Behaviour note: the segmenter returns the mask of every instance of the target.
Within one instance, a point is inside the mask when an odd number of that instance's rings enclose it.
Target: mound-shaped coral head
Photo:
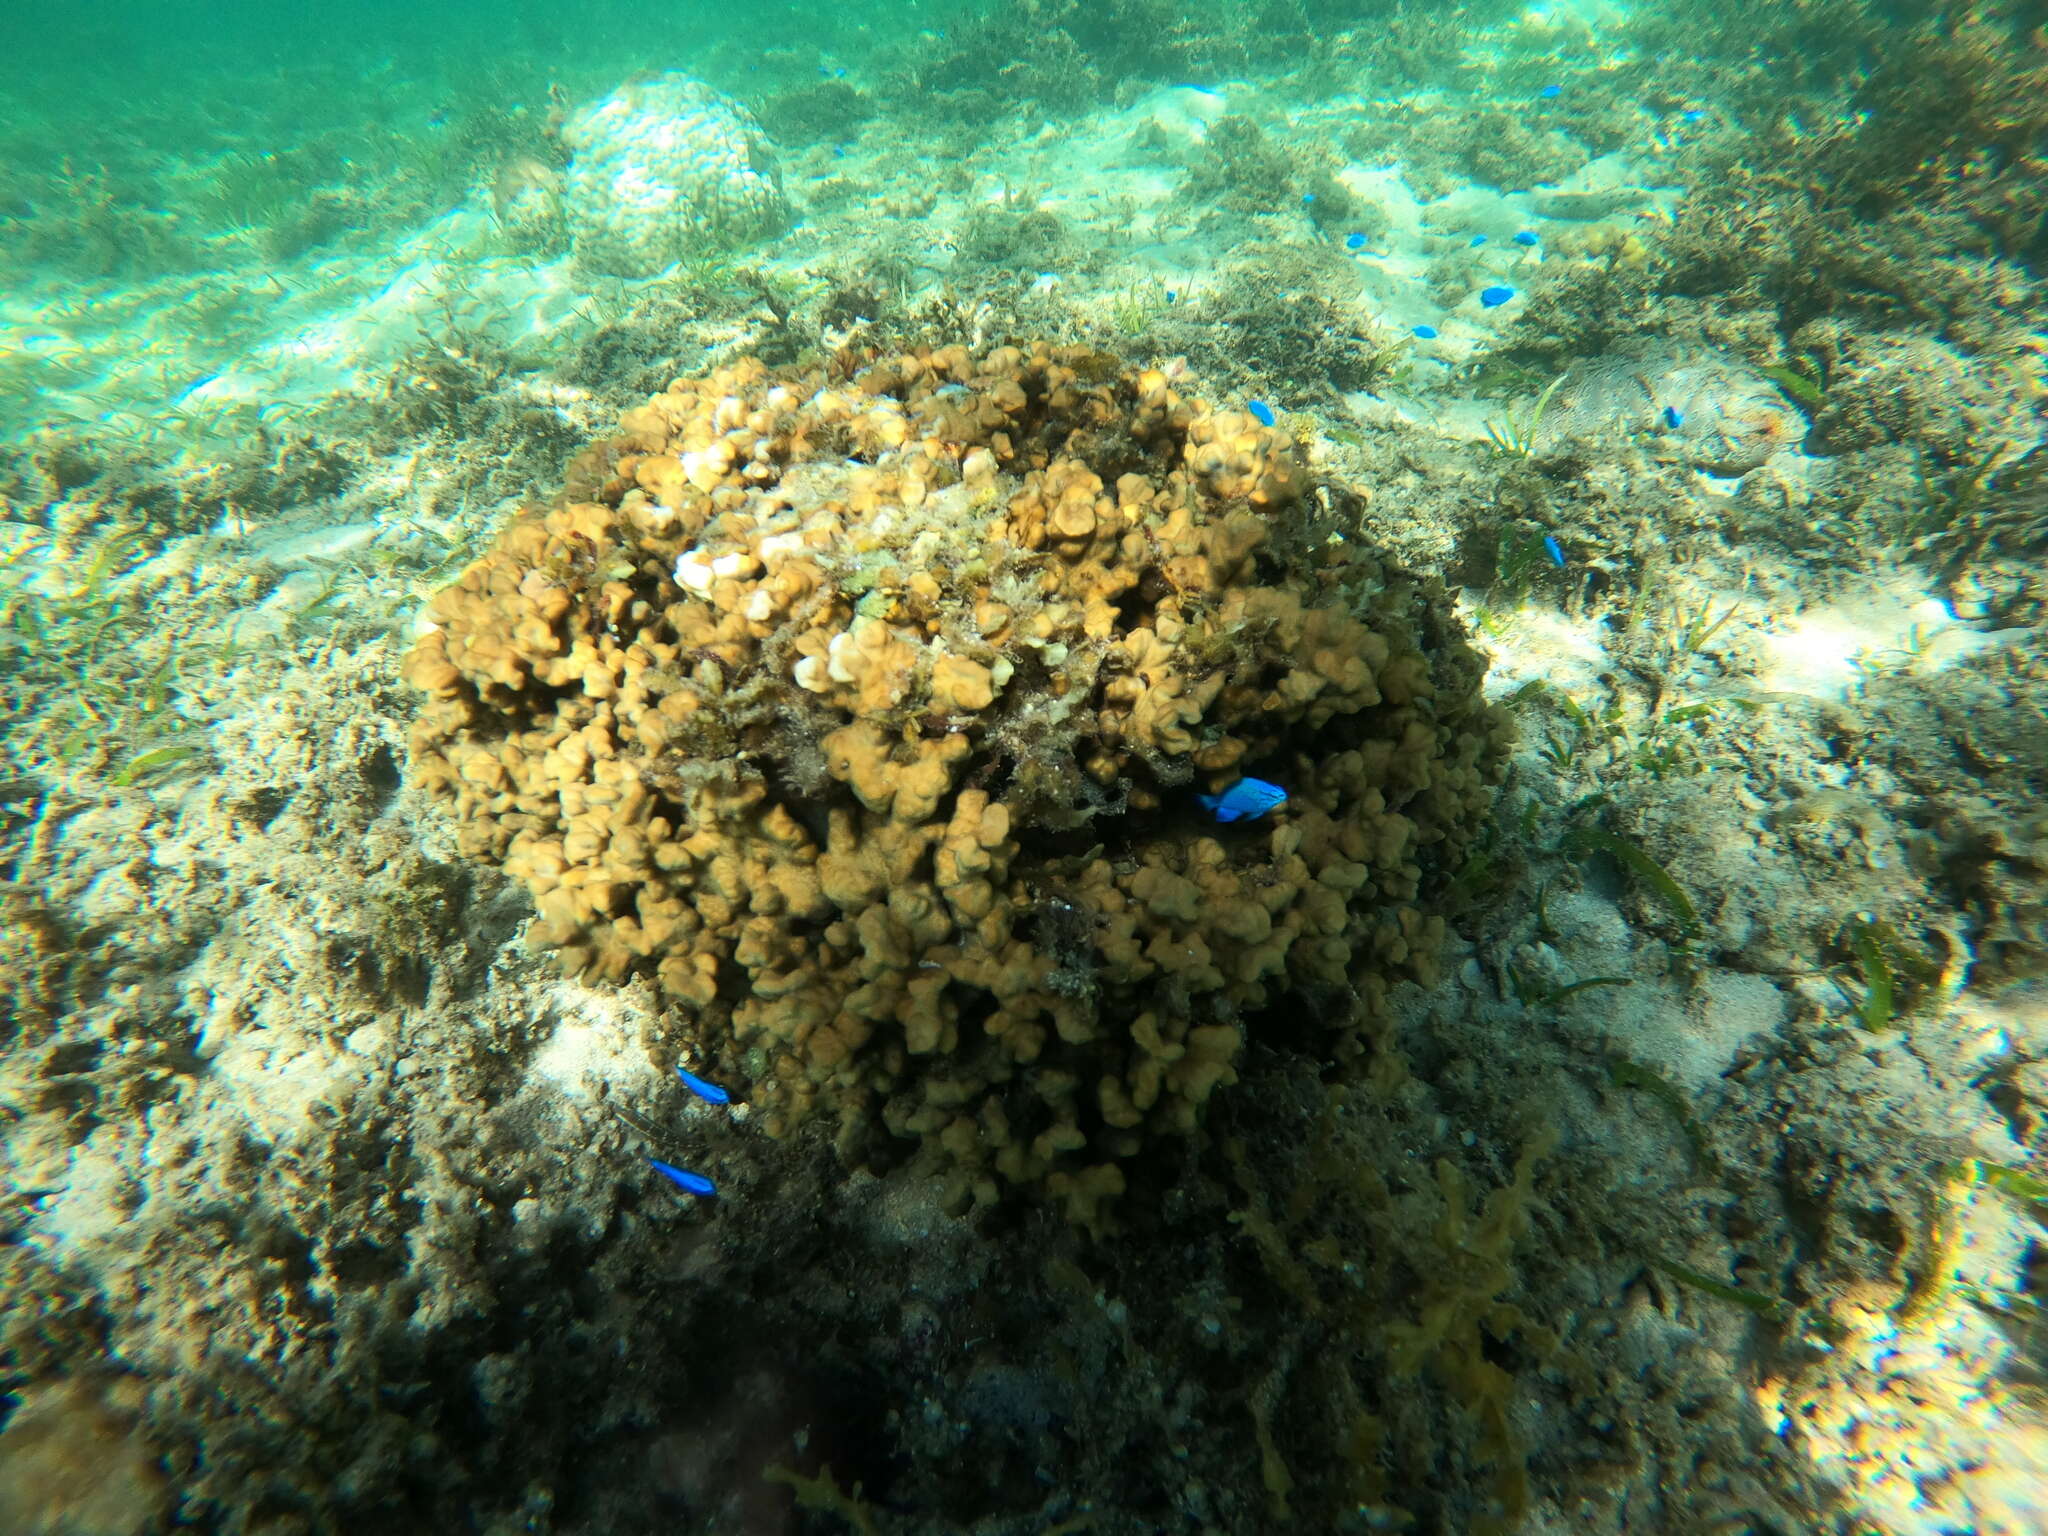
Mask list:
[[[1051,1194],[1092,1224],[1149,1144],[1190,1134],[1254,1031],[1338,1057],[1363,1049],[1394,980],[1429,977],[1442,923],[1430,908],[1485,818],[1503,735],[1438,590],[1392,570],[1322,525],[1287,437],[1094,352],[1039,346],[926,351],[780,376],[751,361],[671,385],[573,464],[559,499],[522,515],[434,607],[409,675],[429,697],[413,740],[418,774],[454,806],[466,851],[514,872],[535,894],[538,940],[592,978],[653,977],[670,1003],[674,1038],[739,1082],[775,1129],[830,1110],[853,1161],[912,1146],[947,1171],[963,1207],[1015,1186]],[[1222,825],[1202,801],[1249,774],[1286,789],[1284,806]]]

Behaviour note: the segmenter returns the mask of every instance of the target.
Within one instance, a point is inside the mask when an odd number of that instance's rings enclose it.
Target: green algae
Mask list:
[[[1789,1310],[1785,1302],[1762,1293],[1721,1281],[1675,1261],[1654,1256],[1649,1261],[1652,1267],[1690,1287],[1739,1306],[1769,1321],[1780,1322],[1787,1318]]]
[[[1565,839],[1566,850],[1580,854],[1605,853],[1641,879],[1655,892],[1674,918],[1684,941],[1689,944],[1699,940],[1704,932],[1697,910],[1687,892],[1666,869],[1637,845],[1614,833],[1598,827],[1583,827],[1572,830]]]

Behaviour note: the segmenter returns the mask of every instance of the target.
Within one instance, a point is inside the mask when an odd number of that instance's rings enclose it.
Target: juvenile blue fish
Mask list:
[[[1360,232],[1352,232],[1345,237],[1344,245],[1348,250],[1357,251],[1363,249],[1366,244],[1366,237]]]
[[[1285,804],[1288,798],[1287,792],[1278,785],[1257,778],[1245,777],[1218,794],[1202,794],[1197,797],[1204,808],[1210,811],[1219,823],[1254,820]]]
[[[1562,86],[1557,84],[1549,84],[1541,88],[1537,94],[1540,99],[1550,100],[1559,97],[1562,92]]]
[[[1566,557],[1558,540],[1555,535],[1546,535],[1543,541],[1544,548],[1558,568],[1564,569],[1567,563]]]
[[[1311,192],[1303,194],[1301,200],[1304,205],[1312,204],[1315,200],[1315,194]]]
[[[1175,303],[1177,299],[1177,292],[1174,290],[1166,290],[1164,295],[1165,303],[1171,305]]]
[[[729,1091],[678,1066],[675,1073],[686,1088],[700,1099],[716,1105],[729,1104],[731,1097]]]
[[[1682,426],[1683,420],[1683,415],[1675,406],[1667,405],[1662,410],[1662,420],[1667,428],[1675,430]]]
[[[1248,411],[1261,425],[1269,428],[1275,425],[1276,417],[1271,407],[1261,400],[1251,400],[1247,406]]]
[[[1473,235],[1469,242],[1469,247],[1477,247],[1485,244],[1489,237],[1484,233],[1480,233]]]
[[[1512,238],[1514,243],[1524,247],[1534,247],[1539,244],[1540,238],[1534,231],[1525,230],[1516,233]]]
[[[1427,340],[1436,339],[1439,333],[1436,327],[1425,324],[1421,324],[1412,327],[1412,334],[1417,338]]]
[[[1707,115],[1706,111],[1702,109],[1688,109],[1680,114],[1682,120],[1688,123],[1696,123],[1703,120]]]
[[[714,1182],[706,1176],[654,1159],[649,1159],[650,1166],[681,1190],[693,1196],[707,1198],[715,1196],[717,1191]]]
[[[1482,290],[1479,295],[1482,306],[1488,308],[1499,307],[1515,297],[1515,290],[1509,285],[1493,285]]]

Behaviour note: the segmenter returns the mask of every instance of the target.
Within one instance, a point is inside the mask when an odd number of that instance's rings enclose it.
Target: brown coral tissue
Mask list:
[[[719,1065],[778,1133],[829,1112],[853,1162],[914,1146],[949,1176],[956,1209],[993,1202],[1007,1185],[1055,1197],[1074,1220],[1098,1226],[1146,1146],[1189,1134],[1255,1034],[1341,1060],[1368,1049],[1392,982],[1430,979],[1443,921],[1432,909],[1484,824],[1505,735],[1440,591],[1337,537],[1283,435],[1096,352],[1038,346],[847,357],[813,373],[776,373],[751,360],[673,384],[573,462],[556,501],[522,513],[432,609],[408,676],[428,696],[413,741],[416,776],[454,809],[464,850],[524,881],[539,906],[534,938],[588,978],[652,977],[669,1005],[670,1042]],[[1286,804],[1259,819],[1223,825],[1201,801],[1248,774],[1282,785]]]

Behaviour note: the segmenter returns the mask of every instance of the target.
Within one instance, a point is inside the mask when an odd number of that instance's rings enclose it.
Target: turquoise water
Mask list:
[[[2034,1533],[2048,1528],[2041,1294],[2048,1186],[2048,728],[2042,724],[2048,556],[2048,66],[2036,7],[1268,4],[1214,9],[1027,6],[51,6],[0,23],[0,1533],[1265,1533]]]

